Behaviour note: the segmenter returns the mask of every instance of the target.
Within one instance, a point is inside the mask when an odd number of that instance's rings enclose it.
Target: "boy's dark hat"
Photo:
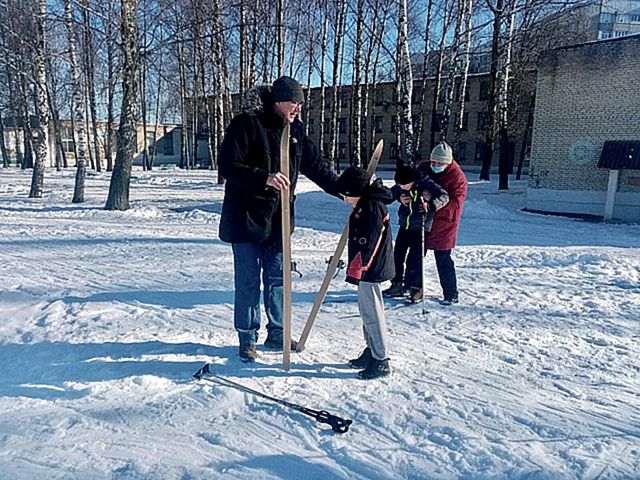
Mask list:
[[[404,185],[415,182],[419,179],[419,175],[418,171],[411,167],[407,165],[399,165],[396,169],[394,176],[394,180],[397,184]]]
[[[304,102],[304,94],[301,85],[293,78],[287,76],[283,76],[274,81],[271,91],[272,97],[274,102],[281,102],[290,101],[298,103]]]
[[[369,184],[370,178],[366,170],[358,167],[349,167],[343,171],[338,180],[338,192],[346,196],[355,197],[360,197],[365,189]]]

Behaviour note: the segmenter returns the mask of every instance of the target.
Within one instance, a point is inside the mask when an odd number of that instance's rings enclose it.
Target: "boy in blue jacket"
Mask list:
[[[358,374],[359,378],[367,380],[382,377],[390,374],[389,360],[387,354],[387,330],[384,315],[384,304],[381,287],[381,283],[394,277],[394,267],[392,255],[392,240],[389,225],[389,214],[386,205],[393,202],[392,192],[378,179],[369,185],[370,178],[365,170],[357,167],[348,167],[338,179],[338,190],[345,200],[353,209],[349,219],[348,264],[346,281],[358,286],[358,309],[363,322],[363,331],[366,347],[359,357],[349,361],[350,367],[362,369]]]
[[[448,201],[448,193],[427,176],[421,179],[418,170],[406,165],[398,165],[394,177],[396,184],[392,189],[394,199],[400,202],[398,210],[399,229],[396,238],[394,250],[395,276],[392,281],[391,287],[382,293],[387,298],[402,297],[407,291],[412,302],[416,302],[422,299],[423,292],[422,277],[423,233],[428,232],[431,228],[435,211],[440,203]],[[425,198],[431,199],[426,202]]]

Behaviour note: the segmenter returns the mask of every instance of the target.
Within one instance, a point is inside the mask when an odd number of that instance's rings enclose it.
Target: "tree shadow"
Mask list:
[[[201,305],[234,304],[234,290],[223,291],[219,290],[168,291],[132,290],[134,291],[110,292],[102,292],[89,295],[85,297],[71,296],[64,297],[60,300],[66,303],[117,302],[128,304],[144,304],[161,306],[167,308],[191,309]],[[351,290],[330,292],[326,297],[324,303],[339,303],[357,301],[357,297]],[[292,302],[297,303],[313,303],[316,298],[317,292],[292,292]]]
[[[281,353],[265,351],[259,346],[261,359],[251,364],[241,362],[237,354],[237,345],[214,346],[195,343],[170,343],[158,341],[132,343],[107,342],[103,343],[84,343],[48,342],[0,345],[0,362],[4,367],[0,372],[0,393],[6,397],[23,397],[43,399],[77,399],[91,394],[91,388],[77,384],[125,379],[130,377],[153,376],[165,378],[178,383],[193,381],[193,375],[203,364],[202,356],[212,363],[212,374],[237,378],[273,377],[350,378],[355,374],[343,364],[306,364],[293,352],[290,372],[283,371],[279,362]],[[326,367],[344,367],[346,371],[328,372]]]
[[[50,399],[60,398],[73,399],[90,394],[90,388],[81,388],[72,383],[96,382],[122,379],[129,377],[148,375],[160,376],[175,381],[186,381],[203,364],[202,360],[175,360],[165,361],[157,357],[164,356],[205,356],[213,358],[229,357],[236,353],[235,348],[231,346],[219,347],[193,343],[168,343],[157,341],[135,343],[118,343],[114,342],[77,344],[64,342],[45,342],[29,344],[0,344],[0,361],[5,367],[0,372],[0,390],[4,396]]]

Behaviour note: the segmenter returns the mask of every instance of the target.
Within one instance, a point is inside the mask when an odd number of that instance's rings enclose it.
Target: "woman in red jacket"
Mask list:
[[[452,148],[445,142],[441,142],[432,150],[429,162],[422,162],[419,167],[422,174],[427,174],[449,194],[449,201],[445,204],[439,204],[435,213],[431,230],[425,233],[425,249],[433,250],[444,298],[440,303],[444,305],[450,305],[458,302],[457,282],[454,263],[451,257],[451,250],[455,247],[458,229],[467,192],[467,180],[459,165],[453,158]],[[430,194],[423,191],[423,197]]]

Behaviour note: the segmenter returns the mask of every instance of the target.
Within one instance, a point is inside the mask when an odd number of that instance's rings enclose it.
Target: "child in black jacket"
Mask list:
[[[349,219],[348,264],[346,281],[358,286],[358,305],[363,324],[364,338],[367,346],[359,357],[349,361],[350,367],[362,369],[358,374],[359,378],[368,380],[385,376],[391,373],[387,353],[387,332],[384,315],[384,304],[381,287],[381,283],[394,277],[394,267],[392,255],[392,242],[389,224],[389,214],[386,205],[394,201],[391,192],[379,179],[370,184],[367,172],[361,168],[349,167],[343,172],[338,181],[338,189],[345,201],[354,209]]]

